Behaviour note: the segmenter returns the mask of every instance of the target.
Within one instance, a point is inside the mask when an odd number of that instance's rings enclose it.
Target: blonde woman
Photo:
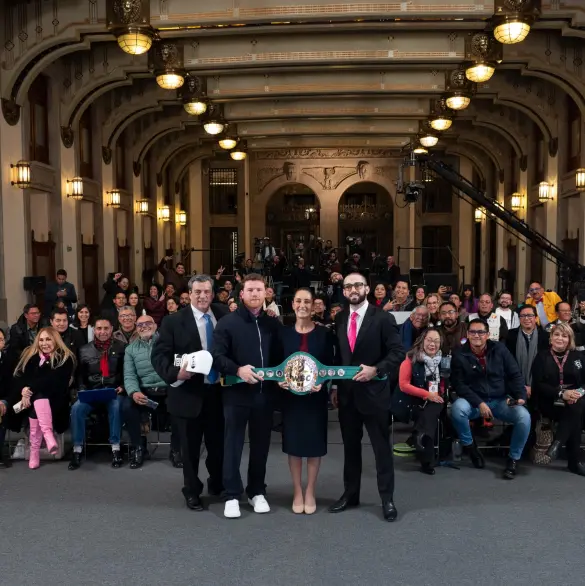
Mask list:
[[[30,426],[30,448],[29,469],[37,469],[40,464],[40,447],[44,438],[49,453],[54,454],[59,450],[54,434],[54,430],[61,434],[67,428],[69,416],[69,387],[75,366],[75,357],[63,342],[57,330],[51,327],[45,327],[40,330],[33,343],[23,352],[14,372],[15,393],[14,402],[20,400],[23,412],[28,414]]]

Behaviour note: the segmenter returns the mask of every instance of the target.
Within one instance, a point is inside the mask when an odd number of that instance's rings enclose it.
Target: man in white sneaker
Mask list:
[[[494,312],[500,316],[503,317],[509,330],[520,327],[520,321],[517,313],[512,308],[512,295],[505,291],[500,294],[498,302],[498,306]]]
[[[246,492],[249,503],[256,513],[268,513],[270,508],[266,498],[266,464],[270,446],[274,400],[279,390],[275,383],[263,381],[263,369],[273,367],[280,363],[281,357],[277,356],[278,348],[278,331],[282,326],[279,320],[268,315],[263,309],[266,293],[266,288],[262,276],[253,273],[245,276],[241,296],[242,305],[220,321],[214,331],[212,352],[215,366],[222,374],[237,376],[243,382],[223,387],[223,395],[225,426],[224,447],[223,482],[225,493],[224,517],[229,518],[240,518],[239,500],[244,490],[240,473],[240,464],[247,426],[249,433],[249,457]]]

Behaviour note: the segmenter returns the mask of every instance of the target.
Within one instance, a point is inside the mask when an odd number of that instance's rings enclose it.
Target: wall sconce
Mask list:
[[[176,215],[176,223],[181,226],[185,226],[187,222],[187,215],[185,211],[184,210],[180,210]]]
[[[75,177],[72,179],[67,181],[67,197],[76,200],[82,200],[84,196],[83,191],[83,179],[80,177]]]
[[[31,181],[31,176],[30,163],[22,160],[20,160],[14,165],[10,164],[11,172],[11,185],[16,186],[21,189],[25,189],[30,187]]]
[[[511,196],[511,207],[512,211],[518,211],[523,208],[522,202],[523,198],[521,194],[519,193],[513,193]]]
[[[485,211],[483,207],[479,207],[475,209],[474,215],[474,219],[476,223],[478,223],[482,222],[484,215]]]
[[[158,209],[158,217],[160,221],[166,222],[170,221],[170,208],[167,204]]]
[[[119,190],[115,189],[105,193],[109,196],[106,205],[107,207],[120,208],[121,206],[121,195]]]
[[[553,199],[552,190],[552,186],[548,182],[544,181],[539,183],[538,190],[538,199],[540,203],[544,203]]]
[[[149,211],[149,200],[147,199],[140,199],[135,202],[135,213],[139,215],[147,215]]]
[[[576,187],[578,191],[585,191],[585,168],[580,168],[576,170]]]

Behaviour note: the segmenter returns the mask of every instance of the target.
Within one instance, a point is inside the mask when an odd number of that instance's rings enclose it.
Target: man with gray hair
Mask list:
[[[200,497],[204,487],[197,474],[203,436],[207,450],[206,466],[209,474],[207,485],[209,495],[219,495],[223,489],[222,471],[223,465],[223,443],[224,425],[222,395],[217,371],[213,369],[206,376],[189,372],[181,365],[182,356],[203,350],[212,351],[213,332],[219,319],[229,312],[228,307],[213,303],[213,279],[204,274],[191,277],[188,284],[190,304],[176,313],[167,316],[161,325],[159,336],[152,349],[151,360],[155,371],[168,386],[167,408],[177,425],[182,456],[184,482],[183,493],[188,509],[199,511],[203,510],[203,505]]]
[[[418,336],[428,327],[429,321],[429,311],[427,307],[422,305],[415,308],[408,319],[400,326],[400,333],[403,347],[407,351],[411,349]]]

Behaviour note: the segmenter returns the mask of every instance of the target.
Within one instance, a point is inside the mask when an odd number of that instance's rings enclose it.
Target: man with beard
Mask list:
[[[169,267],[168,263],[173,260],[173,256],[165,256],[160,262],[157,268],[163,277],[165,282],[173,285],[176,292],[184,290],[187,286],[189,281],[189,277],[186,273],[184,264],[180,262],[176,264],[174,269]]]
[[[359,505],[362,465],[362,447],[363,427],[366,427],[375,456],[378,489],[382,502],[384,520],[393,521],[397,518],[397,510],[393,502],[394,482],[394,471],[389,431],[390,386],[387,380],[371,380],[377,377],[397,378],[399,367],[405,356],[397,329],[389,314],[367,303],[368,288],[366,278],[358,273],[351,273],[344,279],[344,293],[350,307],[336,316],[336,330],[339,343],[339,364],[359,366],[361,370],[350,380],[339,380],[337,391],[332,391],[332,403],[339,408],[339,420],[344,446],[344,494],[328,510],[333,513],[345,511],[349,507]]]
[[[440,305],[439,310],[440,325],[438,327],[441,331],[443,335],[443,341],[441,351],[444,356],[451,355],[453,351],[466,342],[467,330],[467,324],[459,322],[457,308],[452,302],[445,302]]]
[[[518,328],[520,325],[518,314],[511,308],[512,304],[512,295],[507,292],[502,292],[499,297],[498,301],[499,305],[496,309],[495,313],[499,315],[505,319],[508,329]]]
[[[396,282],[394,290],[394,300],[389,302],[383,307],[384,311],[411,311],[416,306],[416,302],[410,295],[408,282],[400,280]]]
[[[478,306],[479,308],[478,313],[468,315],[468,323],[475,319],[482,319],[488,324],[489,330],[489,340],[505,342],[508,332],[508,327],[504,318],[494,312],[494,304],[491,295],[487,293],[485,293],[480,296]]]

